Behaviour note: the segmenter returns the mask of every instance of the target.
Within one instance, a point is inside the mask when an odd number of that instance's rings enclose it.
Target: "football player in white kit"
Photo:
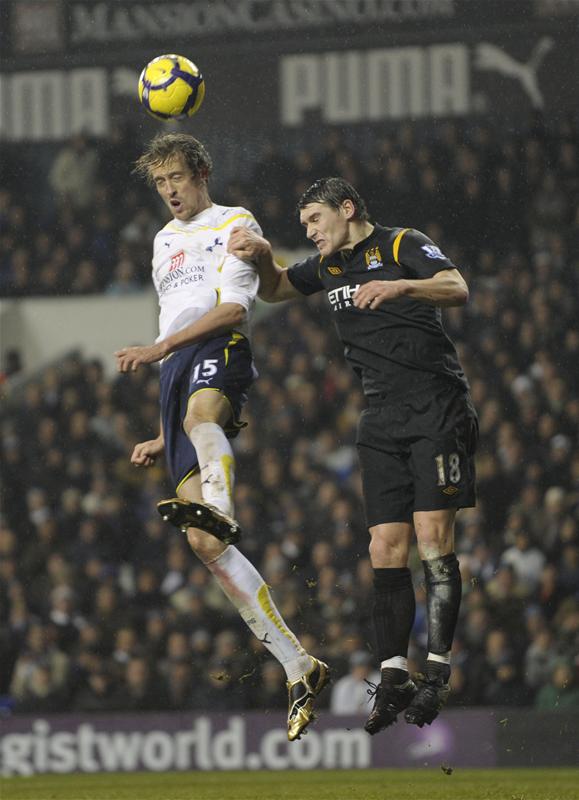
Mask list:
[[[233,517],[234,456],[228,439],[240,429],[239,415],[255,375],[247,328],[260,281],[255,267],[227,253],[229,233],[237,224],[261,233],[255,218],[245,209],[213,204],[207,186],[213,163],[204,146],[191,135],[169,133],[154,137],[137,163],[137,171],[154,186],[174,217],[154,238],[153,279],[160,303],[160,335],[152,346],[123,348],[115,353],[119,372],[135,371],[142,364],[160,362],[161,432],[156,439],[136,444],[130,460],[137,466],[151,466],[163,452],[178,496],[158,503],[161,515],[185,532],[192,550],[211,571],[250,629],[284,667],[288,684],[288,740],[297,740],[314,717],[314,700],[329,681],[328,665],[306,653],[277,610],[263,577],[234,545],[241,532]]]

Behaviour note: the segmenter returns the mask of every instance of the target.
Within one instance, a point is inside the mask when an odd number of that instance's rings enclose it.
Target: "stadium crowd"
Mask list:
[[[277,248],[303,246],[303,234],[292,211],[296,199],[315,177],[339,173],[367,197],[372,217],[383,224],[413,226],[429,234],[460,267],[472,291],[468,307],[445,311],[445,324],[465,366],[480,419],[481,441],[477,460],[479,505],[458,515],[457,548],[463,579],[463,601],[453,657],[451,703],[462,705],[534,706],[544,709],[579,707],[579,133],[570,121],[549,128],[538,119],[521,135],[444,123],[432,138],[422,139],[410,124],[380,139],[365,157],[353,152],[338,133],[328,133],[319,155],[301,152],[292,158],[268,146],[247,183],[232,183],[216,201],[251,207]],[[0,445],[5,477],[0,535],[0,696],[14,712],[286,708],[284,673],[247,631],[204,567],[195,561],[181,535],[160,521],[154,503],[171,493],[162,464],[145,471],[133,469],[128,461],[134,443],[157,433],[158,381],[154,367],[109,380],[100,365],[77,354],[49,367],[8,395],[2,417]],[[326,702],[344,713],[363,709],[371,665],[370,600],[372,584],[355,449],[356,422],[365,402],[356,379],[343,360],[322,295],[303,303],[289,304],[254,325],[253,344],[259,375],[244,415],[249,424],[234,443],[238,464],[235,512],[245,532],[241,547],[263,573],[286,620],[310,651],[332,663],[338,679]],[[56,200],[39,214],[43,226],[30,235],[33,215],[8,168],[0,192],[0,288],[4,296],[134,292],[149,284],[150,244],[161,220],[149,191],[131,181],[132,142],[120,133],[99,147],[78,136],[55,158],[44,191]],[[426,643],[424,595],[417,555],[413,556],[418,606],[409,663],[419,670]]]

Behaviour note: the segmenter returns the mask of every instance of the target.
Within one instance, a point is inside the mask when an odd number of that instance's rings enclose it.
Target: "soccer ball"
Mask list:
[[[205,83],[200,71],[192,61],[180,55],[166,54],[155,58],[146,65],[139,78],[138,89],[139,98],[147,112],[157,119],[164,120],[184,118],[191,116],[197,112],[203,101],[205,93]]]

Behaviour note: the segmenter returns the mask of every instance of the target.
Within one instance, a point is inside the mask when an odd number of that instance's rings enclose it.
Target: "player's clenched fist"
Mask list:
[[[131,463],[136,466],[144,466],[146,467],[154,465],[157,457],[163,453],[164,449],[164,442],[162,437],[136,444],[131,457]]]
[[[228,242],[227,248],[228,252],[241,260],[250,261],[257,261],[259,257],[265,253],[270,252],[271,248],[270,243],[264,238],[249,228],[236,226],[232,230]]]

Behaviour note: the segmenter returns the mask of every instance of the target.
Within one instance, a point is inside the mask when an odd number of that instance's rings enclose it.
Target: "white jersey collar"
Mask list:
[[[184,228],[191,224],[202,225],[210,223],[214,216],[216,204],[212,203],[211,205],[189,220],[180,220],[173,218],[172,222]]]

